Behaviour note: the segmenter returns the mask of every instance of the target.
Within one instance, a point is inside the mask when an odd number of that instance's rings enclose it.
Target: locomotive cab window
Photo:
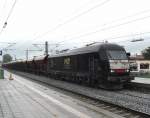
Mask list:
[[[121,60],[127,60],[127,56],[125,51],[118,51],[114,50],[116,51],[111,50],[109,51],[107,51],[107,55],[109,59],[113,60],[117,59],[118,61],[118,59]]]

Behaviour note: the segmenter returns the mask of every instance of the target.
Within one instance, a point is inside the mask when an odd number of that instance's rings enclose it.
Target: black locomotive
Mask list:
[[[102,44],[91,45],[81,48],[72,50],[68,52],[63,53],[51,56],[47,56],[39,58],[36,58],[36,57],[32,60],[25,61],[15,62],[4,64],[3,65],[4,68],[17,70],[20,71],[41,75],[47,76],[51,78],[58,79],[75,82],[75,83],[84,84],[88,84],[92,86],[96,86],[107,89],[119,89],[123,88],[123,85],[131,81],[135,77],[130,76],[130,68],[128,59],[128,55],[123,47],[116,44],[104,43]]]

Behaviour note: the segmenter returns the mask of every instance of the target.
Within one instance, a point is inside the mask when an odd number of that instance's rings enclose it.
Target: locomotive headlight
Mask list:
[[[115,72],[112,68],[111,71],[111,72]]]
[[[129,69],[126,69],[126,72],[129,72]]]

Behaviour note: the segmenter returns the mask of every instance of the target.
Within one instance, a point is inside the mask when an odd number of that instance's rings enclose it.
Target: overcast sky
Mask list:
[[[17,0],[16,4],[11,15],[8,19],[6,29],[5,27],[0,35],[0,42],[15,42],[18,44],[9,48],[18,49],[15,51],[8,51],[13,55],[17,55],[17,58],[25,58],[25,51],[27,48],[32,49],[37,49],[31,45],[38,42],[43,44],[46,40],[51,44],[57,43],[61,43],[60,47],[55,49],[63,49],[76,47],[80,47],[86,44],[94,41],[99,42],[106,40],[110,42],[117,42],[122,45],[124,45],[127,50],[133,53],[137,53],[137,52],[150,45],[149,41],[150,31],[150,0]],[[0,32],[13,4],[16,0],[0,0]],[[145,42],[139,43],[131,43],[127,40],[135,39],[138,38],[146,38]],[[33,53],[30,52],[29,55],[31,57],[35,55],[43,54],[43,52]],[[0,43],[1,48],[7,47],[7,44]],[[50,50],[55,48],[55,46],[49,46]],[[138,48],[134,47],[138,44]],[[114,38],[116,37],[122,37],[120,38]]]

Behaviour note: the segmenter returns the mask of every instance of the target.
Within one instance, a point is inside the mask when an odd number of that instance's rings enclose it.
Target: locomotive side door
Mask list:
[[[99,60],[97,56],[93,55],[89,57],[89,73],[94,74],[96,74],[98,72],[99,64]]]
[[[94,61],[94,56],[90,56],[89,59],[89,73],[92,74],[93,74],[95,70],[95,68],[94,64],[95,66]]]
[[[98,59],[96,55],[91,55],[89,58],[89,72],[90,76],[89,80],[89,84],[93,86],[93,85],[97,84],[97,81],[98,77],[97,79],[98,72],[98,68],[99,64],[97,63],[99,63]]]

